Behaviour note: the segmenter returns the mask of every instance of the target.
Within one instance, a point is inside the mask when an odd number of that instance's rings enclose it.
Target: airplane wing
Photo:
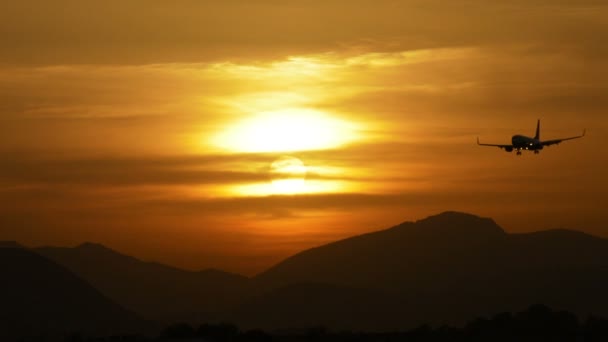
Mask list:
[[[543,141],[541,143],[542,146],[548,146],[558,144],[564,141],[569,140],[581,138],[585,136],[586,132],[586,130],[584,130],[582,134],[582,135],[571,137],[566,138],[558,139]]]
[[[504,149],[508,151],[512,151],[513,149],[513,145],[508,145],[494,144],[490,144],[480,143],[479,138],[477,138],[477,144],[481,146],[487,146],[498,147],[502,149]]]

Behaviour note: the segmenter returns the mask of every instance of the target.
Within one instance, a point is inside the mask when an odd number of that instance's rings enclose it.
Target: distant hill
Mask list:
[[[26,248],[24,247],[15,241],[0,241],[0,248]]]
[[[15,244],[2,244],[10,247],[0,247],[0,336],[0,340],[6,341],[16,337],[33,336],[60,336],[65,333],[78,332],[101,335],[140,332],[146,325],[142,320],[105,297],[98,291],[63,267],[29,250],[22,248],[15,248]]]
[[[38,247],[37,252],[70,269],[116,302],[149,318],[198,323],[222,320],[234,322],[245,328],[284,329],[318,326],[348,330],[402,330],[425,324],[461,324],[481,315],[519,311],[535,304],[544,304],[559,310],[567,310],[583,316],[590,314],[608,317],[608,240],[573,231],[555,230],[524,234],[507,234],[492,219],[456,212],[447,212],[414,222],[406,222],[389,229],[353,237],[298,253],[251,279],[219,271],[190,272],[155,263],[144,262],[99,245],[87,243],[74,248]]]
[[[253,296],[244,302],[229,315],[229,321],[234,322],[244,329],[287,330],[293,329],[303,331],[311,328],[322,327],[337,330],[374,331],[373,330],[395,331],[400,329],[408,319],[414,319],[414,317],[404,317],[404,303],[394,296],[376,290],[355,288],[337,285],[321,283],[295,283]]]
[[[455,212],[447,212],[415,222],[407,222],[386,230],[358,236],[304,251],[289,258],[254,278],[252,282],[261,295],[253,303],[244,305],[235,314],[244,325],[251,321],[264,328],[282,328],[290,325],[285,319],[277,320],[277,303],[282,303],[280,317],[293,317],[292,324],[315,317],[314,304],[317,316],[325,313],[322,303],[335,303],[337,298],[346,298],[352,289],[380,293],[378,302],[386,302],[386,297],[392,297],[391,304],[386,305],[384,312],[366,295],[361,295],[361,303],[345,302],[341,311],[330,305],[336,316],[349,315],[354,307],[363,313],[358,321],[354,316],[350,321],[350,328],[369,326],[372,321],[377,323],[372,329],[395,329],[394,315],[402,318],[397,324],[405,328],[424,323],[438,324],[447,323],[460,324],[479,315],[505,311],[518,311],[532,304],[539,303],[585,315],[591,313],[608,316],[608,241],[578,232],[563,230],[556,230],[525,234],[506,234],[493,220]],[[318,289],[293,291],[293,284],[312,284],[344,288],[344,292]],[[305,297],[314,292],[312,302],[301,303],[298,298]]]
[[[124,255],[98,244],[86,243],[73,248],[48,247],[36,248],[35,251],[59,263],[85,279],[107,296],[129,309],[147,318],[169,321],[183,320],[195,322],[217,319],[219,313],[236,304],[244,293],[248,278],[242,276],[216,270],[208,270],[197,272],[186,271],[157,263],[141,261],[135,258]]]

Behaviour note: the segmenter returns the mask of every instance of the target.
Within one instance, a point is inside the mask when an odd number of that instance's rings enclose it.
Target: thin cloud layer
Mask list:
[[[162,1],[82,1],[66,0],[55,1],[28,0],[4,3],[0,9],[0,30],[5,49],[1,61],[5,63],[65,64],[80,63],[140,64],[238,59],[273,59],[290,55],[360,48],[387,51],[456,46],[537,43],[554,48],[561,46],[575,47],[587,55],[605,55],[602,42],[606,40],[605,3],[601,1],[520,1],[505,3],[476,0],[454,3],[415,0],[397,1],[322,1],[318,0],[293,2],[271,1],[202,1],[180,0],[169,3]]]
[[[459,2],[405,0],[353,1],[244,1],[144,0],[123,1],[27,0],[0,4],[0,149],[0,239],[16,239],[29,244],[76,244],[86,240],[104,243],[134,254],[191,268],[213,266],[252,274],[290,254],[312,246],[446,210],[461,210],[496,218],[507,230],[523,232],[565,225],[605,236],[608,157],[602,150],[608,143],[607,101],[608,7],[604,1],[512,1],[505,3],[474,0]],[[477,147],[474,140],[506,144],[514,133],[532,134],[538,118],[542,119],[542,136],[549,139],[575,135],[588,128],[587,138],[544,150],[540,156],[515,157],[499,150]],[[284,188],[270,175],[273,162],[287,155],[302,164],[296,184]],[[317,115],[310,127],[295,127],[272,118]],[[290,145],[286,140],[297,132],[302,141]],[[220,135],[230,143],[217,144]]]

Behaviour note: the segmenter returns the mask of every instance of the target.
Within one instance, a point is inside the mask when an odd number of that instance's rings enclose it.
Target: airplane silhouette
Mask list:
[[[508,145],[504,144],[490,144],[480,143],[478,136],[477,140],[477,144],[481,146],[491,146],[498,147],[505,150],[507,152],[517,151],[517,155],[521,155],[523,150],[535,151],[533,152],[537,154],[546,146],[555,145],[567,140],[570,140],[584,137],[586,132],[584,129],[582,135],[565,138],[542,141],[540,139],[540,120],[538,120],[535,137],[533,138],[521,135],[514,135],[512,138],[512,144]]]

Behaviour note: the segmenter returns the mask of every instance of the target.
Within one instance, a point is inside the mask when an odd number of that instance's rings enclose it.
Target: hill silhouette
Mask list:
[[[383,330],[391,330],[401,328],[406,319],[403,315],[402,304],[395,297],[374,289],[364,289],[324,283],[295,283],[252,297],[245,302],[228,316],[230,322],[234,322],[247,329],[282,330],[293,330],[300,331],[315,327],[324,327],[336,330],[353,330],[360,331]]]
[[[563,230],[555,230],[524,234],[506,234],[493,220],[456,212],[447,212],[415,222],[407,222],[389,229],[350,238],[305,251],[291,257],[252,279],[262,298],[273,298],[270,293],[287,291],[294,284],[329,284],[347,289],[363,289],[394,298],[385,308],[384,321],[377,316],[383,314],[371,306],[348,303],[338,315],[347,315],[354,307],[364,313],[359,321],[352,319],[350,329],[377,323],[369,329],[385,329],[408,328],[422,323],[437,324],[461,324],[475,316],[505,311],[517,311],[537,302],[582,315],[595,314],[606,316],[608,312],[608,295],[604,290],[608,284],[608,241],[578,232]],[[249,319],[264,328],[287,327],[274,320],[260,321],[260,317],[271,317],[264,313],[264,308],[274,306],[276,301],[269,299],[267,303],[262,300],[256,302],[257,316]],[[283,317],[315,310],[295,305],[289,305],[290,297],[283,294]],[[248,319],[240,315],[244,311],[256,311],[249,307],[239,310],[240,323],[247,325]],[[395,315],[400,317],[399,327],[390,318]],[[291,301],[295,303],[302,293],[294,293]],[[368,298],[362,297],[362,303],[369,302]],[[314,302],[324,302],[318,296]],[[325,299],[329,304],[334,297]]]
[[[0,248],[26,248],[18,243],[19,242],[14,241],[0,241]]]
[[[462,258],[468,255],[472,259],[476,259],[477,253],[484,252],[486,247],[499,243],[506,237],[505,232],[491,220],[477,217],[472,215],[449,212],[415,222],[406,222],[392,228],[349,238],[305,251],[289,258],[256,277],[256,283],[266,288],[271,288],[301,281],[307,282],[311,281],[367,288],[377,288],[394,291],[402,291],[404,285],[412,284],[410,278],[416,271],[416,278],[422,281],[422,276],[437,276],[436,272],[443,271],[444,264],[450,255],[457,255]]]
[[[67,333],[78,332],[103,335],[141,331],[147,325],[135,315],[109,300],[98,291],[63,267],[25,248],[15,248],[14,244],[10,247],[0,247],[0,273],[2,277],[0,284],[0,340],[9,340],[16,337],[33,336],[60,336]]]
[[[391,228],[346,239],[304,251],[289,258],[251,279],[219,271],[190,272],[155,263],[147,263],[95,244],[86,244],[73,248],[44,247],[35,250],[63,265],[90,283],[114,301],[147,317],[162,318],[166,321],[211,322],[220,320],[232,322],[246,328],[277,329],[304,329],[314,326],[325,326],[332,329],[379,331],[411,329],[422,324],[440,325],[444,324],[461,325],[476,317],[501,312],[516,312],[535,304],[544,304],[557,309],[570,311],[583,317],[590,314],[608,317],[608,240],[573,231],[553,230],[522,234],[508,234],[492,220],[458,212],[447,212],[414,222],[406,222]]]
[[[168,321],[197,321],[215,320],[219,313],[236,304],[242,298],[248,278],[242,276],[211,269],[198,272],[187,271],[153,262],[145,262],[117,252],[98,244],[86,243],[73,248],[49,247],[36,248],[35,251],[63,265],[86,280],[110,298],[127,308],[147,318]]]

